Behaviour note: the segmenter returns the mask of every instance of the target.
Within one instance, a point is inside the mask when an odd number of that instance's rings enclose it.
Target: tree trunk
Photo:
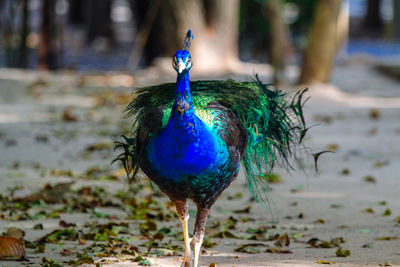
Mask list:
[[[87,16],[88,22],[88,28],[87,41],[90,43],[99,37],[104,39],[106,42],[106,47],[102,47],[102,49],[114,44],[114,35],[112,30],[111,13],[111,6],[112,0],[90,0],[89,5],[89,15]]]
[[[60,62],[60,52],[61,40],[59,39],[57,25],[55,10],[55,1],[51,0],[44,0],[42,8],[42,17],[40,38],[39,47],[39,59],[38,68],[41,70],[55,70],[59,68]]]
[[[194,36],[194,40],[190,49],[193,59],[193,69],[200,72],[229,71],[233,66],[237,59],[238,51],[237,43],[238,35],[238,22],[239,0],[209,0],[205,6],[203,1],[195,0],[170,0],[163,1],[162,14],[163,39],[166,46],[168,55],[172,55],[177,49],[181,49],[183,45],[183,40],[188,29],[192,30]]]
[[[308,44],[305,51],[303,59],[302,69],[299,81],[300,84],[316,82],[328,82],[330,75],[333,61],[337,46],[337,23],[341,6],[341,0],[319,0],[316,8],[312,25],[308,37]]]
[[[369,30],[378,31],[382,29],[383,23],[382,18],[380,13],[381,1],[382,0],[368,0],[367,3],[367,10],[366,15],[364,20],[364,24],[365,28]],[[394,0],[394,2],[398,1],[399,0]]]
[[[208,30],[210,41],[214,46],[214,50],[218,53],[219,61],[224,63],[224,61],[229,64],[238,59],[238,37],[239,39],[238,26],[239,8],[240,4],[239,0],[210,0],[209,11],[210,18],[208,26]]]
[[[394,32],[394,36],[396,40],[400,40],[400,1],[393,0],[393,12],[394,12],[393,16]]]
[[[22,68],[26,68],[27,66],[28,61],[27,54],[27,44],[26,44],[28,33],[29,35],[28,22],[29,18],[28,5],[28,0],[21,0],[22,4],[22,24],[19,47],[18,67]]]
[[[282,15],[282,0],[265,0],[265,8],[269,24],[269,34],[270,32],[269,41],[269,55],[271,64],[274,70],[274,74],[273,81],[278,84],[287,82],[284,76],[285,59],[288,50],[289,52],[288,30],[287,26],[284,22]]]
[[[42,8],[42,15],[41,32],[40,36],[39,57],[39,61],[38,68],[41,70],[45,70],[49,69],[48,63],[51,56],[49,44],[50,44],[50,11],[49,11],[51,3],[51,0],[44,0]]]

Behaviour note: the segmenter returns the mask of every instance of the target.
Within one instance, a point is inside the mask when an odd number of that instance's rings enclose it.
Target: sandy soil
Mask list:
[[[317,266],[317,259],[337,263],[333,266],[358,266],[386,264],[400,265],[400,224],[394,220],[400,215],[400,180],[399,176],[400,148],[400,86],[374,72],[372,68],[358,62],[344,66],[338,66],[333,73],[333,83],[339,85],[342,91],[333,85],[314,85],[309,92],[311,97],[305,108],[308,125],[316,125],[309,130],[308,146],[314,153],[328,148],[337,152],[322,155],[318,163],[320,172],[314,172],[312,155],[304,158],[304,171],[293,171],[289,174],[283,170],[275,170],[283,178],[281,183],[273,184],[271,214],[266,213],[261,206],[249,201],[249,192],[245,188],[243,174],[226,190],[213,207],[208,226],[225,221],[231,216],[239,220],[230,231],[238,236],[246,237],[248,228],[268,227],[267,236],[288,233],[291,240],[289,248],[291,254],[274,254],[264,252],[267,247],[274,247],[274,241],[260,241],[232,238],[210,238],[218,244],[212,248],[205,248],[200,261],[202,267],[214,262],[219,266]],[[96,185],[105,187],[111,195],[120,190],[128,192],[128,185],[119,173],[116,179],[83,179],[79,176],[92,166],[107,167],[107,173],[118,171],[118,166],[109,164],[115,155],[110,145],[120,134],[123,128],[129,128],[128,122],[121,117],[121,111],[131,89],[127,87],[115,87],[109,79],[82,78],[67,74],[41,76],[36,73],[23,73],[16,71],[0,70],[0,195],[9,196],[11,188],[15,191],[13,197],[23,197],[39,190],[47,183],[54,184],[73,180],[72,190],[87,186],[92,187]],[[59,227],[59,220],[76,223],[76,228],[83,231],[87,222],[126,221],[132,231],[128,235],[135,237],[135,230],[141,221],[129,219],[129,212],[109,207],[97,209],[113,216],[100,219],[84,212],[62,212],[58,218],[19,219],[11,214],[9,210],[0,209],[0,233],[13,226],[25,230],[25,240],[33,241]],[[43,253],[35,253],[33,249],[27,249],[28,262],[0,261],[0,266],[38,266],[44,256],[55,259],[64,265],[85,248],[76,241],[64,241],[59,244],[48,245]],[[326,248],[313,248],[307,243],[310,239],[329,240],[341,236],[346,242],[339,246],[352,252],[350,257],[337,257],[335,253],[338,247]],[[179,266],[183,256],[148,257],[154,266]],[[112,257],[102,261],[103,266],[138,266],[133,261]],[[258,247],[261,253],[249,254],[234,251],[241,244],[258,243],[266,246]],[[157,222],[160,226],[165,225],[176,231],[181,231],[178,219],[167,222]],[[55,175],[51,170],[70,170],[75,175]],[[100,143],[107,144],[102,148],[89,152],[91,145]],[[250,213],[234,213],[233,210],[243,209],[250,205]],[[60,251],[67,247],[73,254],[62,257]],[[43,224],[43,230],[34,230],[33,226],[39,223]],[[250,73],[243,73],[232,77],[242,79]],[[147,82],[145,75],[134,84]],[[143,240],[135,240],[134,245],[141,245]],[[48,204],[48,209],[58,206]],[[234,197],[241,192],[243,197]],[[157,198],[164,203],[166,198]],[[173,241],[180,246],[181,241]]]

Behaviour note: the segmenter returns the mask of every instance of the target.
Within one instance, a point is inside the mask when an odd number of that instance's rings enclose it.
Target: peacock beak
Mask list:
[[[178,73],[182,73],[186,68],[186,66],[184,62],[180,59],[178,63]]]

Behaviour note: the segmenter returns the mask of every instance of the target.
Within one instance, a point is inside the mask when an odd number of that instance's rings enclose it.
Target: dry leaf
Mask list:
[[[332,261],[327,261],[319,259],[318,261],[317,259],[317,263],[320,264],[330,264],[328,265],[333,264],[337,263],[336,262]]]
[[[351,256],[351,254],[350,250],[339,248],[336,251],[336,256],[341,257],[347,257]]]
[[[54,185],[46,184],[43,189],[36,193],[31,194],[20,198],[15,198],[14,197],[13,202],[25,202],[23,203],[38,201],[38,200],[42,200],[46,202],[47,203],[57,203],[63,198],[64,194],[68,192],[73,182],[68,182],[66,183],[61,183]]]
[[[268,253],[287,254],[293,253],[293,252],[287,249],[280,248],[276,247],[277,248],[269,248],[265,251]]]
[[[7,236],[1,236],[0,239],[0,258],[8,257],[13,258],[22,258],[25,256],[26,252],[24,244],[22,240]]]
[[[341,173],[343,175],[349,175],[350,174],[350,170],[347,168],[346,168],[342,170]]]
[[[62,116],[62,120],[68,122],[74,122],[78,121],[78,120],[77,116],[73,114],[69,108],[65,108]]]
[[[394,236],[385,236],[381,237],[377,237],[376,240],[381,241],[386,241],[395,240],[399,240],[400,238],[400,237]]]
[[[379,119],[380,115],[380,111],[378,109],[374,108],[370,110],[369,115],[370,118],[375,120]]]
[[[370,175],[366,175],[368,176],[364,177],[364,181],[368,183],[376,184],[376,178]]]
[[[333,151],[337,151],[339,147],[339,145],[335,143],[331,143],[333,144],[328,144],[327,146],[327,150]]]
[[[10,229],[9,227],[6,233],[6,236],[11,237],[22,240],[22,239],[25,235],[25,232],[18,228],[14,227],[10,227]]]
[[[287,233],[285,233],[281,236],[277,236],[277,241],[273,244],[278,247],[289,246],[290,244],[290,239]]]
[[[390,216],[391,215],[391,211],[388,207],[388,209],[386,209],[382,215],[383,216]]]
[[[324,224],[325,222],[325,220],[321,218],[316,220],[315,219],[314,223],[319,224]]]
[[[367,208],[362,211],[362,212],[366,213],[370,213],[373,214],[374,212],[375,211],[371,208]]]

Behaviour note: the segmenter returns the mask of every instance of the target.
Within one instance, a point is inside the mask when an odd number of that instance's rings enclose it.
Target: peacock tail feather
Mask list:
[[[242,159],[242,164],[245,169],[247,181],[251,192],[254,198],[265,206],[268,200],[267,195],[269,188],[266,174],[270,173],[276,163],[286,168],[292,168],[292,159],[295,155],[296,148],[303,139],[306,129],[303,113],[304,102],[302,98],[307,89],[298,92],[291,98],[281,91],[269,88],[270,86],[261,82],[256,75],[254,82],[236,82],[231,80],[223,81],[195,81],[190,83],[195,114],[207,125],[211,128],[213,126],[214,114],[208,107],[211,102],[218,102],[229,110],[235,113],[247,130],[248,143]],[[162,123],[162,129],[168,121],[174,100],[174,82],[160,85],[144,87],[137,89],[133,92],[133,101],[125,108],[126,115],[133,118],[133,125],[132,132],[134,137],[146,114],[156,108],[162,107],[163,112]],[[116,142],[116,149],[122,148],[123,152],[113,161],[121,161],[127,173],[129,178],[134,178],[138,170],[136,150],[136,141],[135,137],[130,138],[123,136],[125,142]]]

